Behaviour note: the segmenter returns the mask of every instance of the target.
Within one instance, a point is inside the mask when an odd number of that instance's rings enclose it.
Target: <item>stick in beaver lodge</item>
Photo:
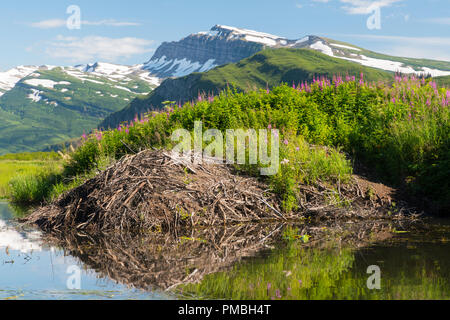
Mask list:
[[[175,234],[181,231],[190,229],[196,226],[212,226],[256,222],[285,221],[307,216],[318,218],[374,218],[387,217],[387,202],[380,198],[376,201],[365,196],[366,191],[361,189],[361,182],[339,187],[339,191],[331,190],[324,185],[308,186],[299,186],[305,200],[300,202],[301,209],[295,212],[285,213],[280,207],[280,199],[268,189],[267,184],[257,178],[237,175],[233,167],[209,162],[193,165],[191,159],[173,156],[170,152],[147,150],[134,155],[126,156],[91,180],[61,196],[54,203],[36,210],[24,222],[36,224],[45,231],[76,230],[90,232],[140,232],[144,230],[161,230]],[[352,202],[352,207],[325,203],[323,195],[339,192],[339,198]]]

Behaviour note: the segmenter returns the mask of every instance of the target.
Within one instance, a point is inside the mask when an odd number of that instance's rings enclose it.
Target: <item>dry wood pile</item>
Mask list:
[[[267,190],[267,186],[256,178],[239,176],[233,173],[233,169],[224,165],[216,165],[210,162],[195,165],[186,157],[175,157],[170,153],[162,151],[152,151],[148,150],[135,155],[127,156],[97,176],[62,196],[55,202],[34,212],[27,220],[40,226],[43,230],[50,231],[68,229],[99,231],[112,231],[159,230],[173,232],[195,226],[208,226],[277,219],[284,219],[275,195]]]

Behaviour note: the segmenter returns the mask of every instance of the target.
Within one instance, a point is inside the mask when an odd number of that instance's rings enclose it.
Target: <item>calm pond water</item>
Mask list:
[[[70,256],[65,256],[61,249],[44,245],[40,239],[40,233],[36,231],[19,230],[12,221],[14,216],[12,210],[7,203],[0,203],[0,299],[85,299],[170,299],[170,296],[156,292],[146,292],[139,290],[130,289],[106,278],[99,278],[95,272],[84,267],[79,260]],[[78,266],[81,271],[81,290],[69,289],[67,283],[70,276],[76,274],[69,267]],[[75,282],[71,282],[70,287],[77,287]]]
[[[325,242],[318,248],[310,248],[304,237],[292,239],[286,236],[286,230],[281,231],[286,240],[278,244],[275,249],[266,249],[255,257],[240,259],[242,250],[250,250],[259,240],[245,244],[236,236],[241,232],[243,238],[250,238],[253,234],[248,230],[232,230],[233,239],[217,232],[210,237],[204,234],[183,238],[172,247],[168,240],[161,238],[153,245],[145,242],[145,250],[137,249],[129,250],[129,241],[122,246],[120,242],[108,243],[96,240],[88,243],[74,239],[66,242],[70,247],[70,251],[44,244],[38,231],[20,229],[13,221],[13,210],[5,203],[0,203],[0,299],[171,299],[175,298],[234,299],[450,299],[450,222],[432,220],[422,228],[397,233],[392,237],[361,247],[353,243],[341,243],[335,240]],[[202,273],[209,274],[196,284],[181,284],[172,295],[161,290],[147,291],[130,288],[119,283],[145,282],[166,287],[186,279],[190,280]],[[380,289],[368,289],[368,266],[377,266],[380,271]],[[73,265],[81,269],[81,290],[69,289],[67,283]],[[209,247],[201,246],[220,238],[226,243],[235,245],[236,252],[230,247],[220,251],[214,249],[222,246],[220,242]],[[215,266],[220,264],[227,271],[217,272]],[[279,229],[266,230],[266,234],[271,235]],[[147,256],[142,252],[150,252]]]

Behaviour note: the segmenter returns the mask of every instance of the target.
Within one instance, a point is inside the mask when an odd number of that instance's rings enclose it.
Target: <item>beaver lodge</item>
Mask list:
[[[189,159],[163,151],[146,150],[135,155],[126,156],[91,180],[61,196],[53,203],[39,209],[26,218],[26,222],[36,224],[45,231],[76,230],[90,232],[143,231],[162,231],[176,234],[183,230],[189,230],[197,226],[218,226],[257,222],[297,220],[302,217],[331,218],[378,218],[387,216],[392,190],[386,187],[380,189],[379,185],[368,182],[360,177],[355,177],[352,185],[340,186],[337,192],[324,185],[308,186],[300,186],[302,193],[301,208],[295,212],[285,213],[280,206],[281,200],[258,178],[240,175],[232,166],[215,164],[211,162],[194,165]],[[326,194],[339,192],[340,199],[352,201],[351,207],[326,203],[324,199]]]

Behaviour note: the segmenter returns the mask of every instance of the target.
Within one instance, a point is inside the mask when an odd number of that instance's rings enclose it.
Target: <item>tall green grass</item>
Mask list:
[[[15,155],[13,154],[0,157],[0,198],[6,199],[11,197],[11,192],[13,192],[15,188],[11,188],[10,182],[12,178],[19,176],[25,179],[31,178],[41,174],[43,171],[47,172],[51,168],[59,168],[60,171],[62,166],[59,155],[50,155],[42,153],[38,155],[26,154]]]

